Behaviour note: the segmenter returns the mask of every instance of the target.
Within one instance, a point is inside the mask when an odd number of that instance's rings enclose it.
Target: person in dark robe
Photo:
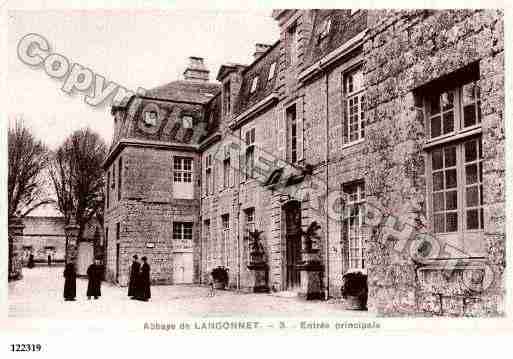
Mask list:
[[[35,264],[34,261],[34,257],[33,253],[30,253],[27,265],[28,268],[34,268]]]
[[[137,293],[135,299],[143,301],[147,301],[151,298],[150,281],[150,267],[147,262],[147,258],[145,256],[141,258],[143,262],[139,273],[139,277],[137,285]]]
[[[65,301],[74,301],[76,296],[76,274],[75,267],[73,263],[67,263],[64,270],[64,276],[65,280],[64,285],[64,297]]]
[[[51,266],[52,262],[52,259],[51,254],[48,254],[48,266]]]
[[[133,262],[130,268],[130,276],[128,288],[128,295],[131,299],[135,299],[134,297],[136,296],[137,290],[138,280],[140,268],[140,263],[139,263],[137,254],[133,256]]]
[[[94,263],[89,266],[87,270],[88,281],[87,296],[89,301],[93,297],[97,300],[101,295],[101,289],[102,271],[102,267],[99,259],[95,259]]]

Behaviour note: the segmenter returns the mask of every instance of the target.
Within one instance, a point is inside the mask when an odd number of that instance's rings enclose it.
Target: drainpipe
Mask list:
[[[326,300],[329,296],[329,285],[330,281],[329,268],[329,215],[328,202],[329,180],[329,163],[328,165],[329,157],[329,111],[328,107],[329,101],[329,72],[327,72],[325,76],[326,80],[326,241],[326,256],[325,260],[326,276]]]

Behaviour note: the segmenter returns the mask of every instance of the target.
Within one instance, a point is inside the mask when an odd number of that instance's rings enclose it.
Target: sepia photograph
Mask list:
[[[8,10],[7,15],[6,78],[6,187],[7,320],[13,326],[33,320],[59,321],[130,320],[139,331],[256,331],[288,329],[377,331],[393,318],[425,319],[464,324],[463,319],[507,318],[506,246],[506,178],[504,10],[491,8],[453,9],[369,9],[356,8],[273,8],[253,10],[117,9]],[[13,347],[11,351],[38,351],[36,347]]]

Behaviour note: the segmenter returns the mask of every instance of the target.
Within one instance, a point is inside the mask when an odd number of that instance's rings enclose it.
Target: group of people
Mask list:
[[[130,278],[128,288],[128,296],[132,299],[144,301],[148,301],[151,297],[150,283],[150,267],[145,256],[141,257],[142,264],[138,261],[138,256],[134,255],[132,264],[130,270]],[[103,275],[103,267],[97,257],[92,265],[87,268],[88,285],[86,294],[89,301],[93,297],[97,300],[101,295],[101,283]],[[63,275],[65,279],[64,286],[64,297],[65,301],[74,301],[76,298],[76,278],[77,276],[74,263],[66,263]]]
[[[141,259],[142,261],[142,265],[139,261],[137,254],[133,256],[133,262],[130,268],[130,276],[128,288],[128,296],[132,299],[136,300],[147,301],[151,298],[150,279],[150,267],[147,261],[147,257],[143,256]]]
[[[27,266],[29,268],[34,268],[35,266],[35,258],[33,253],[30,253],[28,257]],[[51,254],[48,254],[47,261],[48,259],[48,266],[51,266],[52,264],[52,258]]]
[[[98,258],[96,258],[93,264],[90,265],[87,270],[88,281],[88,285],[86,294],[89,301],[93,297],[97,300],[101,295],[101,283],[103,275],[103,268]],[[64,271],[64,276],[65,280],[64,285],[64,297],[65,301],[74,301],[76,297],[76,278],[77,276],[74,264],[70,262],[66,264]]]

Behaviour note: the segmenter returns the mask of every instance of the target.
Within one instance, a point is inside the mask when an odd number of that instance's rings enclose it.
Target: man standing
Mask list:
[[[52,260],[51,254],[49,253],[47,258],[48,260],[48,266],[51,266]]]
[[[74,301],[76,296],[76,273],[74,264],[70,262],[66,264],[64,272],[64,276],[65,280],[64,285],[64,295],[65,301]]]
[[[139,263],[137,254],[136,253],[133,257],[133,262],[130,268],[130,276],[128,288],[128,295],[131,299],[135,299],[134,297],[136,296],[137,292],[137,287],[139,280],[139,273],[141,265]]]
[[[97,257],[92,265],[90,265],[87,270],[88,279],[88,283],[87,294],[88,300],[90,300],[92,295],[97,300],[101,295],[101,288],[102,270],[102,266],[100,265],[100,261]]]
[[[143,256],[142,259],[143,263],[140,271],[139,278],[137,286],[137,291],[136,300],[148,301],[151,297],[150,282],[150,267],[147,261],[147,257]]]

